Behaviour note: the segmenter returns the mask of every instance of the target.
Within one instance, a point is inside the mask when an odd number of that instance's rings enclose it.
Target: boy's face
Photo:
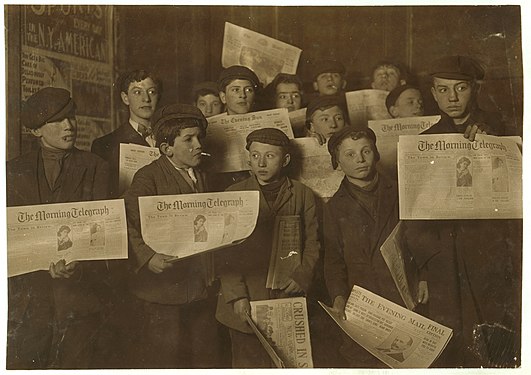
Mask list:
[[[43,146],[55,150],[69,150],[73,148],[76,140],[77,132],[77,123],[74,115],[72,113],[71,117],[67,117],[60,121],[47,123],[37,129],[32,130],[32,134],[40,138]]]
[[[469,108],[473,95],[473,85],[471,82],[463,80],[457,80],[434,77],[431,91],[434,98],[438,105],[439,109],[453,119],[458,119],[466,117],[469,113]]]
[[[300,109],[302,100],[301,93],[297,84],[293,83],[279,83],[276,87],[276,108],[287,108],[289,112]]]
[[[177,167],[184,168],[197,167],[201,161],[202,143],[201,145],[202,135],[203,135],[199,127],[193,127],[189,128],[185,128],[180,130],[180,135],[176,136],[174,142],[173,147],[165,143],[161,143],[161,152],[170,158]]]
[[[229,115],[240,114],[244,114],[250,112],[255,99],[255,89],[250,81],[242,79],[237,79],[226,85],[225,92],[221,91],[220,96],[222,103],[226,105],[227,112]]]
[[[256,177],[260,185],[265,185],[279,180],[280,179],[283,167],[287,166],[290,160],[290,155],[284,153],[283,147],[257,142],[256,141],[251,143],[249,148],[250,166],[253,173]]]
[[[400,95],[397,99],[395,104],[390,107],[390,112],[393,117],[396,118],[423,116],[424,112],[423,103],[422,97],[420,91],[416,89],[408,89],[403,92]]]
[[[310,130],[320,134],[327,139],[331,137],[335,133],[342,129],[345,125],[345,120],[343,112],[339,106],[334,106],[324,110],[317,109],[312,115],[310,125]]]
[[[400,79],[400,74],[399,70],[395,67],[391,65],[386,65],[378,67],[374,72],[373,75],[373,81],[370,86],[374,89],[378,89],[387,91],[391,91],[398,86],[405,83],[405,81]]]
[[[208,94],[203,96],[199,96],[196,102],[196,107],[199,108],[205,117],[210,117],[215,115],[220,114],[223,108],[223,105],[219,97],[213,94]]]
[[[340,144],[337,151],[337,159],[339,167],[345,174],[349,180],[355,183],[356,180],[361,180],[366,181],[372,179],[376,165],[376,155],[374,151],[372,141],[364,137],[355,140],[349,137],[343,140]]]
[[[139,82],[134,82],[130,83],[127,93],[121,92],[122,101],[128,106],[129,106],[130,118],[135,121],[141,123],[149,120],[155,111],[159,98],[159,92],[153,80],[149,77]]]
[[[318,75],[316,79],[313,84],[314,89],[319,92],[320,95],[333,95],[344,89],[346,85],[346,81],[345,81],[340,73],[329,73],[325,72]]]

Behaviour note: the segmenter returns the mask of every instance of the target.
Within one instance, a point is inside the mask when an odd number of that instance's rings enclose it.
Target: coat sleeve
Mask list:
[[[320,244],[318,238],[318,225],[315,200],[313,193],[310,189],[304,187],[303,194],[302,234],[303,242],[302,263],[294,271],[291,278],[307,293],[310,288],[314,273],[315,266],[319,258]]]
[[[343,244],[341,232],[339,229],[339,225],[332,211],[333,207],[330,202],[325,205],[323,221],[324,245],[324,272],[325,280],[329,295],[332,301],[338,296],[342,296],[347,299],[350,292],[348,282],[347,268],[345,262],[343,252]]]

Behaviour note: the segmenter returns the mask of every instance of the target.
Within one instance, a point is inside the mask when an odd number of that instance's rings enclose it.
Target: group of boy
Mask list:
[[[321,95],[307,107],[308,128],[326,139],[332,166],[346,174],[341,186],[324,208],[323,239],[319,239],[315,197],[309,188],[287,177],[290,160],[290,141],[283,132],[270,128],[255,130],[246,137],[251,175],[226,189],[260,191],[259,216],[255,231],[244,243],[212,254],[208,253],[180,259],[156,252],[144,242],[141,231],[138,198],[142,196],[185,194],[211,192],[208,175],[201,171],[202,145],[208,124],[200,100],[216,94],[205,90],[196,99],[196,105],[172,104],[155,109],[163,87],[153,75],[141,70],[124,79],[121,95],[130,112],[130,120],[112,133],[93,142],[93,154],[75,149],[76,134],[75,105],[67,90],[46,87],[24,102],[21,123],[40,139],[40,149],[7,163],[8,206],[104,199],[122,195],[117,191],[119,143],[134,143],[158,147],[162,156],[136,173],[129,189],[124,193],[129,241],[129,291],[133,294],[142,317],[135,350],[143,368],[192,368],[215,367],[218,354],[215,318],[230,329],[232,367],[271,367],[270,359],[246,322],[251,301],[308,294],[322,245],[324,252],[325,281],[334,313],[345,319],[345,305],[352,286],[359,285],[403,305],[379,249],[398,221],[397,183],[376,170],[379,158],[376,136],[369,128],[349,125],[345,104],[337,93]],[[436,365],[451,367],[477,365],[468,349],[475,324],[494,321],[519,332],[519,244],[514,235],[521,223],[498,221],[494,232],[490,221],[454,220],[448,223],[407,221],[406,242],[420,272],[418,303],[429,304],[427,316],[455,330],[451,345]],[[58,368],[89,368],[105,304],[98,292],[100,283],[106,280],[108,262],[77,262],[66,264],[62,261],[50,265],[50,272],[41,271],[9,278],[8,368],[47,368],[51,363]],[[498,134],[502,126],[493,123],[476,105],[477,81],[485,74],[474,60],[459,55],[437,60],[432,69],[432,93],[440,109],[442,120],[431,128],[430,133],[459,132],[472,141],[478,133]],[[277,215],[298,215],[301,221],[302,249],[301,262],[282,289],[265,288],[272,244],[271,229]],[[237,66],[223,70],[217,85],[219,99],[228,115],[251,112],[260,82],[249,68]],[[346,336],[339,350],[349,367],[379,367],[383,366]],[[337,72],[322,72],[315,77],[316,86],[331,91],[345,88],[344,69]],[[277,101],[292,107],[299,105],[298,82],[280,81]],[[401,80],[385,68],[374,87],[394,91],[389,82]],[[492,292],[504,303],[493,307],[485,298]],[[411,89],[406,87],[396,97],[391,107]],[[216,296],[215,279],[222,284]],[[483,267],[494,268],[488,275]]]

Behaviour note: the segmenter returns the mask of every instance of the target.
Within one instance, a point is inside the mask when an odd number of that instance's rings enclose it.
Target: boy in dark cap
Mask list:
[[[202,141],[206,134],[207,121],[199,109],[192,105],[172,104],[158,109],[152,119],[156,144],[162,154],[159,158],[141,169],[135,175],[131,185],[124,195],[127,215],[130,250],[133,272],[130,282],[130,289],[138,300],[143,318],[143,325],[140,329],[142,340],[137,343],[137,358],[145,368],[197,368],[216,367],[217,354],[216,327],[214,316],[214,304],[208,300],[207,286],[211,283],[213,274],[210,254],[202,254],[176,261],[172,256],[158,253],[147,245],[142,238],[138,197],[145,196],[200,193],[209,191],[206,176],[199,168],[202,156]]]
[[[90,366],[96,332],[101,322],[102,305],[95,291],[99,282],[107,278],[105,268],[102,262],[74,262],[67,264],[62,260],[50,266],[49,272],[39,271],[9,278],[7,369],[27,369],[55,367],[62,368],[86,368]],[[46,87],[29,97],[22,105],[21,122],[41,142],[38,149],[7,162],[6,174],[7,180],[7,206],[17,206],[99,200],[108,198],[108,164],[97,156],[75,148],[77,125],[75,115],[75,104],[67,90],[58,88]],[[53,318],[59,338],[55,340],[56,346],[51,354]]]
[[[319,244],[317,236],[317,224],[315,203],[312,191],[304,185],[287,177],[284,170],[290,163],[289,140],[285,134],[277,129],[266,128],[252,131],[247,137],[246,147],[249,152],[250,164],[253,176],[228,188],[231,191],[244,191],[255,190],[260,192],[260,201],[258,222],[252,235],[243,243],[218,254],[216,264],[221,282],[221,288],[216,315],[217,319],[229,328],[232,344],[232,359],[234,368],[266,368],[271,366],[270,359],[256,336],[246,322],[246,315],[250,315],[250,301],[280,298],[305,294],[309,289],[315,266],[319,256]],[[279,289],[266,288],[266,283],[273,242],[272,234],[276,216],[296,215],[300,218],[301,232],[301,263],[293,272],[286,284]]]
[[[466,56],[446,56],[433,62],[430,71],[432,78],[431,92],[438,105],[441,116],[441,120],[423,133],[426,134],[455,133],[461,133],[471,141],[475,139],[475,133],[481,133],[495,135],[504,135],[504,128],[499,115],[495,113],[487,113],[479,108],[477,102],[477,96],[479,89],[478,81],[484,78],[485,72],[480,63],[473,58]]]
[[[206,118],[220,114],[224,110],[224,106],[220,99],[219,94],[218,85],[214,82],[209,81],[205,81],[194,85],[193,90],[193,105],[200,109],[203,114]]]
[[[392,90],[388,95],[385,103],[389,113],[394,118],[417,117],[424,115],[424,109],[422,96],[419,89],[410,85],[401,85]]]
[[[334,134],[327,143],[333,168],[343,171],[345,176],[337,192],[325,205],[323,226],[324,238],[324,275],[334,311],[340,318],[345,319],[345,304],[354,285],[363,287],[397,304],[404,305],[387,266],[380,252],[380,248],[398,222],[398,191],[396,183],[376,170],[376,165],[380,157],[376,145],[376,136],[370,128],[358,128],[349,126]],[[384,367],[382,363],[343,333],[343,343],[339,350],[350,367]],[[422,304],[427,302],[427,287],[425,282],[420,282],[418,299]]]
[[[255,100],[255,96],[261,85],[259,79],[253,71],[243,66],[235,65],[223,70],[220,74],[218,81],[219,96],[222,102],[226,107],[227,114],[231,115],[240,114],[244,114],[252,111]]]
[[[373,67],[371,77],[372,81],[371,84],[371,88],[380,90],[391,91],[397,87],[406,84],[406,78],[405,73],[399,64],[393,62],[387,61],[380,61]]]
[[[324,144],[332,135],[349,125],[346,103],[344,95],[329,95],[317,97],[309,103],[306,112],[306,124],[308,131],[308,135],[316,138],[320,144]]]
[[[347,83],[345,77],[346,70],[344,66],[341,62],[333,60],[318,60],[314,67],[312,76],[313,80],[313,88],[321,95],[335,95],[341,92],[345,89]]]
[[[123,124],[112,132],[93,141],[91,151],[101,157],[108,162],[111,168],[111,197],[119,197],[123,192],[119,192],[119,159],[120,143],[130,143],[145,146],[155,146],[155,142],[152,136],[151,118],[154,113],[162,92],[162,82],[153,74],[144,70],[136,70],[127,73],[120,77],[119,87],[122,101],[129,108],[129,116],[127,122]]]

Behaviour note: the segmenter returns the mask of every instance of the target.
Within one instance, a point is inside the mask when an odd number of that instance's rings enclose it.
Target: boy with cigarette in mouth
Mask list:
[[[313,75],[313,87],[315,91],[317,91],[320,96],[327,95],[335,95],[341,92],[345,89],[347,83],[345,79],[345,74],[346,70],[343,64],[340,62],[332,60],[323,60],[316,63]]]

